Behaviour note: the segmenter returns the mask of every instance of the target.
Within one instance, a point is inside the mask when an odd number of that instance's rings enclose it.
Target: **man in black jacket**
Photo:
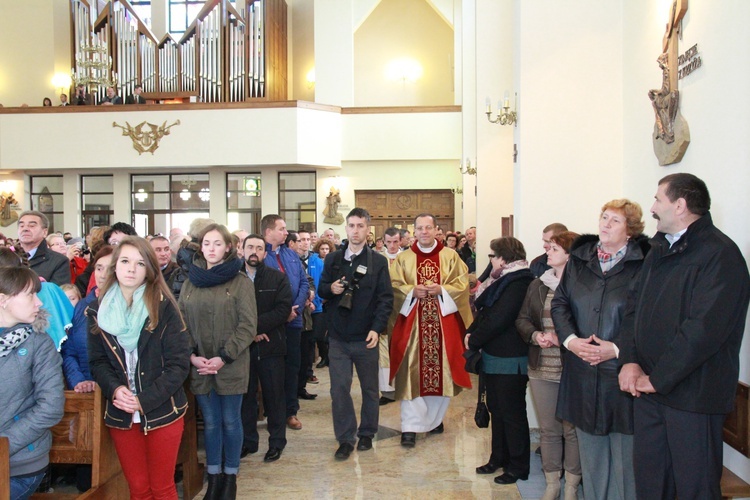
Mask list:
[[[286,444],[286,407],[284,395],[286,340],[285,328],[292,302],[292,293],[288,278],[284,273],[266,266],[263,262],[266,252],[266,242],[260,235],[252,234],[245,238],[243,248],[246,264],[245,269],[248,275],[254,282],[258,317],[257,334],[251,348],[250,374],[248,392],[243,399],[242,413],[244,436],[242,456],[257,452],[259,444],[259,436],[257,430],[258,403],[257,392],[259,381],[262,390],[264,409],[268,420],[269,448],[264,458],[265,463],[278,460]]]
[[[750,297],[750,279],[746,262],[736,244],[714,226],[709,212],[710,198],[705,183],[694,175],[679,173],[661,178],[651,211],[657,222],[658,234],[652,239],[652,248],[645,260],[622,324],[619,362],[622,366],[619,378],[620,388],[636,397],[634,404],[634,467],[637,497],[641,499],[678,498],[720,498],[720,481],[722,473],[722,429],[726,414],[732,410],[739,372],[739,354]]]
[[[370,220],[369,212],[361,208],[354,208],[346,217],[347,247],[327,255],[319,285],[319,296],[327,301],[325,304],[330,342],[329,353],[329,369],[331,384],[332,412],[335,436],[340,445],[335,454],[335,459],[346,460],[354,449],[355,436],[359,437],[358,450],[362,451],[372,449],[372,439],[377,431],[379,418],[378,349],[379,335],[385,332],[393,305],[393,294],[390,279],[387,259],[367,246],[366,241]],[[358,429],[351,393],[353,366],[357,371],[362,394],[361,422]]]
[[[19,240],[23,249],[29,256],[29,267],[47,281],[60,286],[71,283],[70,262],[66,256],[49,250],[45,239],[47,235],[50,220],[43,213],[36,211],[25,211],[19,215],[18,230]]]

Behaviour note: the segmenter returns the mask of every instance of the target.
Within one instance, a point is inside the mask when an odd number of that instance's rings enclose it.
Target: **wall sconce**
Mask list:
[[[451,189],[451,191],[453,194],[457,194],[459,195],[463,194],[463,190],[461,187],[457,186],[456,187]]]
[[[513,111],[510,110],[509,95],[506,90],[503,101],[498,101],[498,110],[496,118],[494,120],[490,117],[492,113],[490,97],[487,97],[485,102],[486,106],[486,112],[487,118],[490,123],[494,123],[502,125],[513,125],[517,126],[517,93],[514,93],[514,107]]]
[[[469,158],[466,158],[466,165],[465,170],[462,162],[460,162],[459,166],[459,170],[462,174],[475,175],[477,174],[477,167],[473,167],[472,168],[471,163]]]
[[[65,89],[69,89],[72,84],[72,80],[69,74],[61,73],[56,73],[52,78],[51,82],[54,88],[59,89],[59,93],[61,94],[65,92]]]
[[[416,60],[409,58],[393,59],[386,67],[386,77],[390,80],[400,80],[404,83],[408,82],[413,83],[420,79],[423,73],[422,65]]]
[[[306,77],[307,87],[308,89],[312,89],[315,85],[315,68],[313,68],[307,73]]]
[[[145,192],[143,188],[139,188],[135,195],[134,195],[137,200],[138,201],[142,203],[148,198],[148,193]]]

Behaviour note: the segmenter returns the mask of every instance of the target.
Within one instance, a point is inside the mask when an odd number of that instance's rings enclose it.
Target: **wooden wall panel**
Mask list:
[[[267,0],[265,18],[266,83],[266,100],[275,101],[282,101],[288,99],[287,90],[287,6],[285,0]]]
[[[436,217],[437,223],[443,227],[445,232],[454,228],[454,195],[451,191],[447,190],[355,190],[355,205],[366,209],[370,212],[373,231],[377,237],[382,236],[385,229],[392,226],[413,230],[414,218],[421,213],[431,213]]]

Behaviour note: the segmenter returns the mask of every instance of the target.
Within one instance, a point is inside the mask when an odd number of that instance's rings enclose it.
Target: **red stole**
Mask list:
[[[471,388],[470,377],[464,368],[462,355],[464,348],[461,342],[466,330],[459,312],[442,317],[438,297],[430,297],[419,300],[408,316],[398,315],[391,339],[391,379],[394,378],[406,354],[409,339],[413,331],[417,336],[420,389],[420,396],[443,396],[443,365],[442,350],[446,351],[452,378],[455,383],[462,387]],[[417,283],[422,285],[441,284],[440,259],[439,255],[444,246],[439,242],[431,252],[425,253],[419,250],[415,241],[412,249],[416,255],[417,269]],[[417,318],[418,329],[414,331],[414,323]]]

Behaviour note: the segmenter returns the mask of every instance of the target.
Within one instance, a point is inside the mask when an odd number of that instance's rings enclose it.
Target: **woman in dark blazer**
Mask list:
[[[563,346],[563,364],[556,416],[575,425],[578,439],[584,488],[587,499],[635,499],[632,457],[633,441],[632,396],[619,390],[617,358],[621,323],[627,300],[629,286],[637,280],[649,246],[647,238],[643,236],[642,210],[638,204],[625,199],[611,201],[602,207],[599,220],[599,236],[585,235],[577,239],[571,248],[570,257],[552,303],[552,317],[559,341]]]
[[[482,283],[476,295],[475,305],[479,313],[468,330],[465,340],[467,348],[482,351],[482,376],[486,385],[488,408],[491,414],[492,430],[492,452],[488,463],[476,468],[477,474],[491,474],[500,468],[504,469],[503,474],[495,478],[497,484],[511,484],[528,478],[530,463],[530,440],[525,398],[527,381],[528,346],[521,338],[514,325],[528,288],[534,277],[529,270],[524,247],[520,241],[512,237],[493,239],[490,245],[492,271],[489,278]]]

